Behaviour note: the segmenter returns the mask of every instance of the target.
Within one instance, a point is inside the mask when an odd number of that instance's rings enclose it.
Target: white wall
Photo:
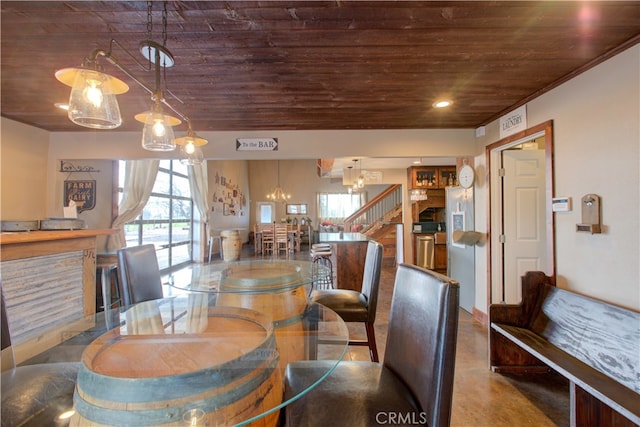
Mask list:
[[[636,310],[640,309],[640,233],[639,222],[640,200],[640,46],[637,45],[527,104],[528,127],[553,119],[554,148],[555,196],[572,196],[573,208],[571,212],[555,214],[556,228],[556,269],[558,286]],[[576,231],[576,224],[581,223],[580,199],[589,192],[601,195],[603,232],[595,235]],[[477,281],[476,306],[481,309],[486,306],[486,248],[477,248]],[[478,184],[476,211],[477,225],[486,227],[486,183]],[[482,147],[499,140],[498,121],[487,126],[487,136],[478,141]],[[485,156],[477,156],[476,167],[484,176]]]
[[[1,125],[0,153],[1,159],[0,166],[1,220],[39,220],[45,218],[47,213],[46,203],[47,199],[47,169],[49,142],[49,133],[35,128],[2,118]]]
[[[270,130],[246,132],[224,131],[198,133],[210,142],[202,148],[205,158],[213,160],[243,160],[310,159],[342,157],[458,157],[473,154],[474,147],[473,129],[436,129],[432,130],[364,130],[320,131],[276,131]],[[50,157],[69,159],[79,158],[108,159],[118,158],[123,159],[147,158],[153,155],[158,158],[173,158],[175,153],[152,153],[141,148],[140,142],[141,132],[96,131],[58,132],[51,134]],[[249,137],[277,137],[279,142],[278,151],[236,151],[236,139]],[[176,131],[176,136],[180,136],[182,132]]]
[[[242,241],[247,243],[248,239],[250,214],[249,209],[249,174],[247,161],[207,161],[207,170],[209,185],[209,201],[211,208],[209,219],[210,227],[218,232],[225,229],[239,229]],[[232,207],[225,214],[224,209],[225,202]],[[234,197],[234,190],[237,192]]]

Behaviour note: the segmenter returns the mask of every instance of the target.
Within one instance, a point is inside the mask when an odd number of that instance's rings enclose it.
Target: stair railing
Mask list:
[[[397,215],[402,208],[402,187],[399,183],[390,186],[344,220],[344,227],[345,231],[357,230],[359,232],[366,233],[366,231],[379,227],[384,222]]]

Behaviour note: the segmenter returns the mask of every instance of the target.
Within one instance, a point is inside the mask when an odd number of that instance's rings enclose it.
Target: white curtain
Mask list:
[[[208,199],[208,183],[207,162],[203,161],[202,163],[188,166],[188,175],[192,198],[200,214],[201,219],[204,223],[207,237],[209,236],[209,215],[210,205]]]
[[[115,251],[126,246],[126,240],[124,230],[124,225],[138,217],[143,210],[149,198],[155,183],[160,161],[158,160],[134,160],[125,162],[125,180],[122,201],[119,206],[119,215],[113,222],[111,228],[116,229],[116,233],[109,236],[107,243],[107,247],[109,251]]]

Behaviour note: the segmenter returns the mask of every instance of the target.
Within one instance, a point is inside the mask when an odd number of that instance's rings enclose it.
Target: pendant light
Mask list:
[[[135,119],[144,124],[142,139],[142,147],[147,150],[152,151],[175,151],[176,145],[174,138],[173,126],[179,125],[181,121],[175,117],[165,114],[159,100],[155,100],[151,110],[136,115]]]
[[[193,165],[202,163],[204,159],[200,146],[206,145],[208,141],[196,135],[191,126],[189,121],[189,127],[186,136],[174,139],[175,144],[181,146],[181,163],[189,165]]]
[[[365,179],[363,174],[362,173],[362,161],[360,161],[360,173],[357,180],[357,188],[359,189],[363,189],[365,185]]]
[[[353,190],[352,179],[352,166],[348,166],[348,177],[346,180],[347,184],[347,190],[348,194],[352,194]]]
[[[74,123],[85,127],[97,129],[113,129],[121,126],[122,120],[116,96],[128,91],[128,85],[119,79],[104,73],[95,61],[87,59],[82,66],[62,69],[56,72],[55,76],[59,81],[72,88],[69,99],[68,108],[68,117]]]
[[[411,201],[423,201],[428,199],[427,189],[411,189],[409,193],[409,197]]]
[[[68,117],[71,121],[82,126],[99,129],[113,129],[121,125],[122,121],[116,95],[126,93],[129,88],[123,81],[103,72],[97,61],[99,56],[105,57],[108,62],[120,70],[151,95],[152,104],[148,111],[136,115],[135,119],[144,124],[141,146],[150,151],[171,151],[176,149],[173,128],[183,121],[190,123],[189,119],[165,100],[160,69],[173,66],[175,62],[172,53],[166,48],[167,32],[167,0],[163,7],[162,44],[152,41],[152,1],[147,1],[147,39],[140,43],[140,52],[148,61],[148,68],[136,60],[134,56],[114,39],[110,40],[109,50],[95,49],[85,61],[82,66],[62,69],[55,73],[56,79],[72,88],[70,96]],[[111,53],[114,44],[122,48],[144,71],[155,71],[155,84],[153,88],[142,79],[136,76]],[[202,153],[198,146],[206,144],[206,140],[195,137],[196,142],[194,151],[190,153],[191,148],[187,141],[183,145],[183,157],[190,162],[201,162]],[[172,116],[164,111],[165,106],[180,118]],[[196,135],[190,128],[191,134]]]
[[[179,119],[164,113],[161,103],[164,99],[164,95],[161,86],[161,78],[160,67],[167,68],[173,66],[175,62],[171,53],[165,46],[166,42],[166,3],[165,1],[163,15],[163,44],[161,45],[151,40],[151,5],[148,6],[148,38],[140,43],[140,49],[142,54],[150,63],[154,64],[155,76],[155,89],[152,95],[153,104],[150,110],[135,116],[135,119],[144,124],[142,140],[142,147],[147,150],[152,151],[173,151],[177,147],[174,138],[173,126],[177,126],[182,122]]]

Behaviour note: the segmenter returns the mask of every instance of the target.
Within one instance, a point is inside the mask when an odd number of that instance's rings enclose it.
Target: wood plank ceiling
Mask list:
[[[483,125],[545,90],[640,40],[640,2],[553,2],[321,1],[261,2],[169,1],[167,5],[167,47],[175,58],[175,66],[166,70],[166,87],[185,104],[167,97],[192,119],[195,131],[281,129],[385,129],[472,128]],[[53,104],[67,101],[70,89],[54,79],[55,70],[80,64],[95,48],[108,50],[111,39],[118,40],[111,53],[153,87],[154,75],[136,65],[139,42],[147,38],[147,1],[2,1],[1,6],[1,115],[51,131],[87,131],[71,122]],[[133,116],[150,108],[150,95],[102,58],[105,71],[126,81],[131,90],[119,97],[123,120],[120,130],[141,130]],[[162,2],[152,2],[152,39],[162,43]],[[442,97],[453,99],[454,105],[445,111],[432,108],[432,102]]]

